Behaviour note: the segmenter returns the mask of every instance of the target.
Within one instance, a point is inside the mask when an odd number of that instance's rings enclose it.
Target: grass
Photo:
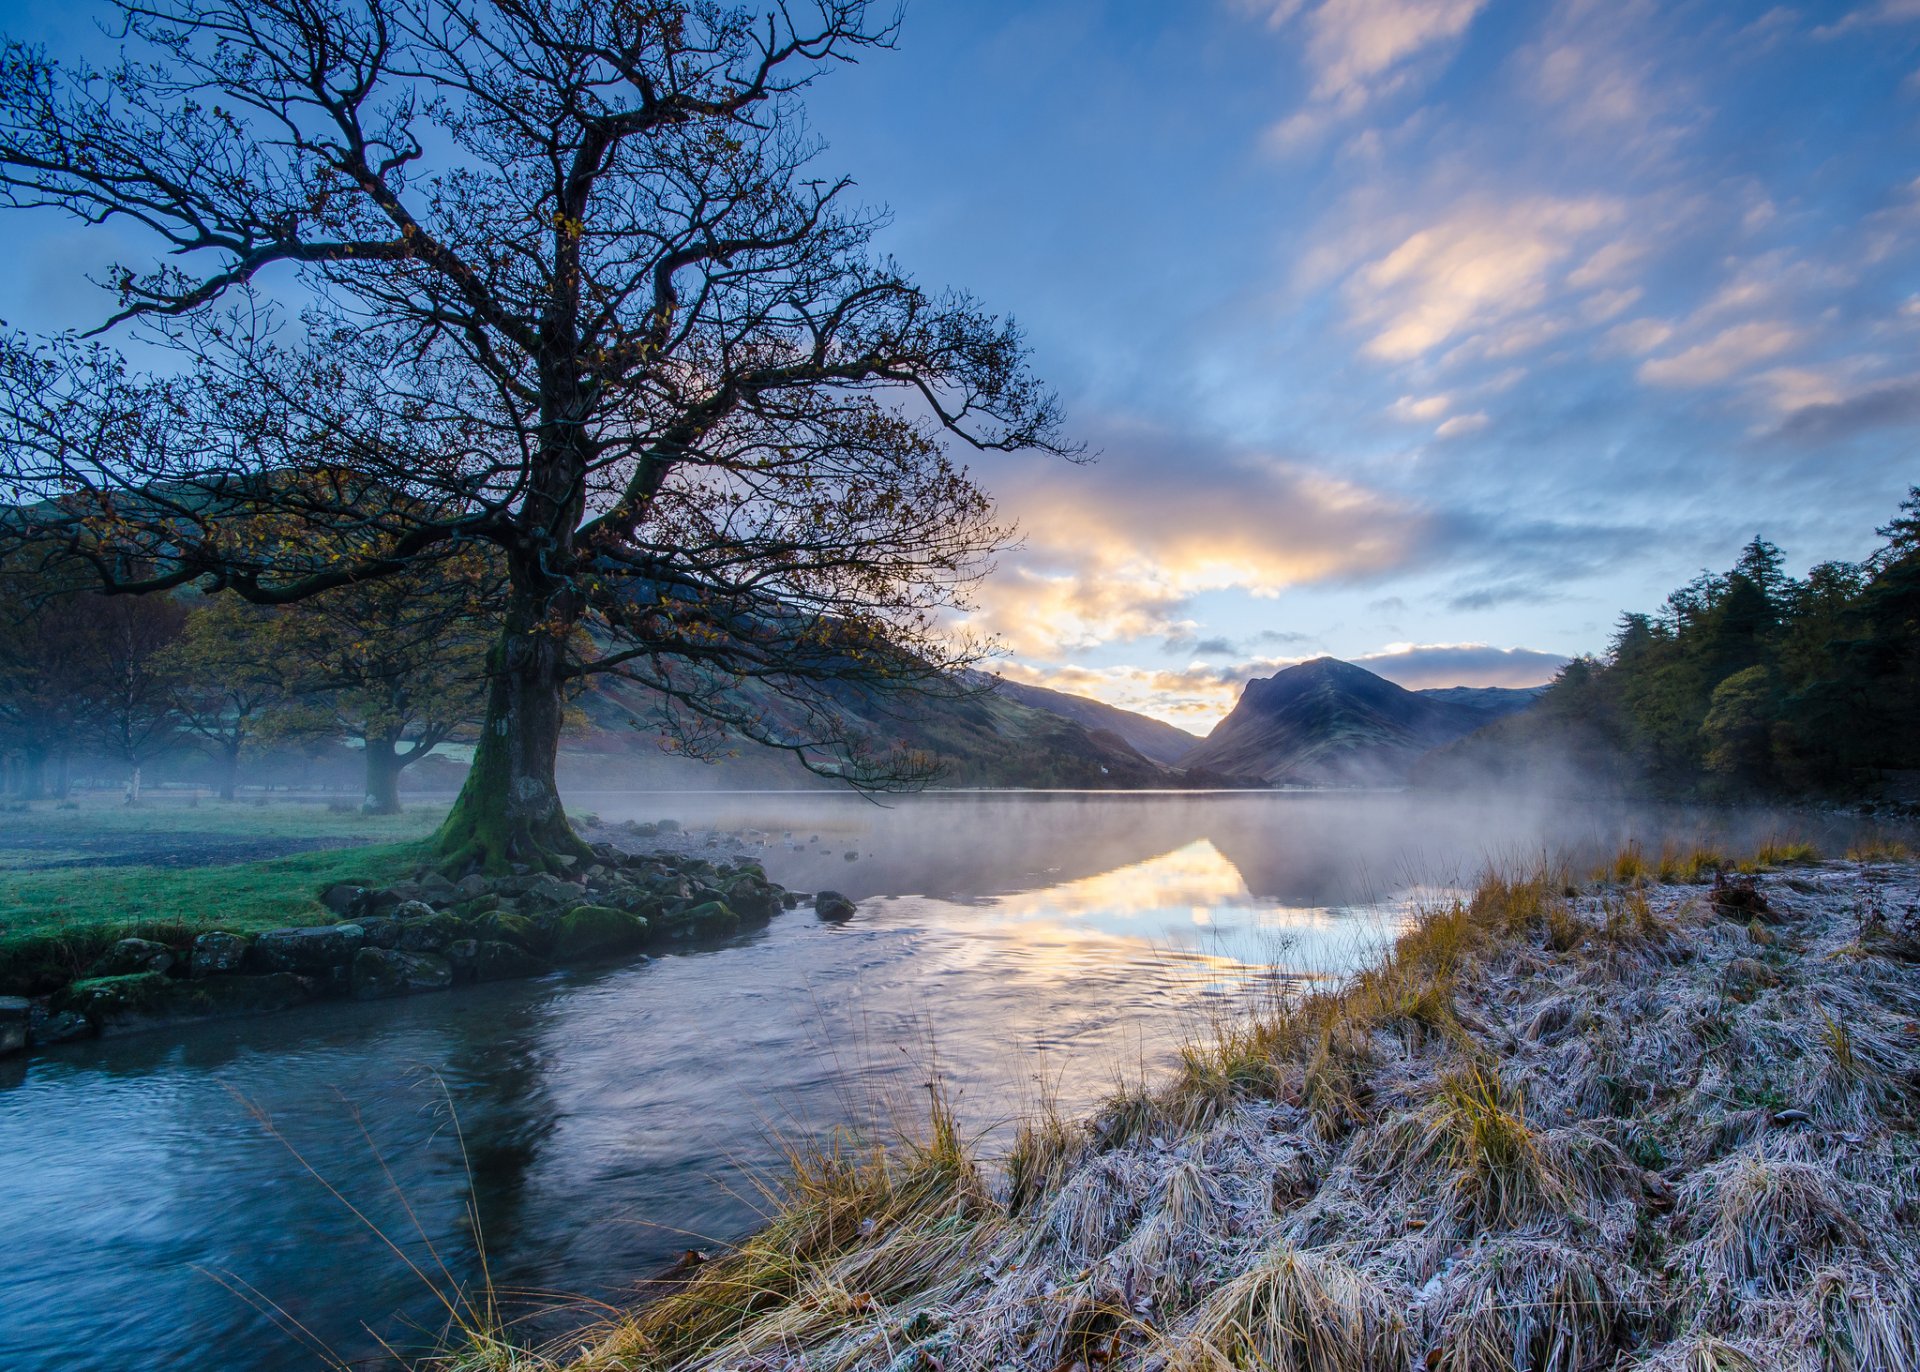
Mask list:
[[[1423,909],[1377,965],[1335,986],[1306,985],[1192,1037],[1165,1083],[1119,1089],[1085,1126],[1063,1122],[1049,1104],[1021,1128],[997,1184],[935,1107],[931,1137],[883,1151],[844,1142],[793,1158],[793,1180],[769,1191],[769,1227],[663,1300],[612,1323],[570,1369],[870,1372],[910,1368],[1127,1369],[1131,1372],[1404,1372],[1590,1372],[1627,1365],[1653,1372],[1892,1372],[1920,1364],[1920,1134],[1910,1071],[1920,971],[1896,958],[1855,951],[1850,888],[1766,871],[1811,860],[1804,845],[1775,842],[1748,860],[1779,910],[1781,944],[1757,949],[1749,930],[1667,879],[1708,877],[1735,865],[1699,848],[1609,863],[1605,890],[1582,895],[1551,867],[1489,875],[1468,896]],[[1729,997],[1736,963],[1764,970],[1765,994]],[[1772,1122],[1788,1106],[1806,1123]]]
[[[291,925],[326,923],[336,918],[317,902],[320,891],[337,882],[389,883],[410,874],[425,857],[424,845],[416,842],[310,852],[260,862],[188,868],[120,867],[0,874],[0,993],[16,986],[28,991],[73,979],[115,940],[133,935],[176,944],[210,928],[241,932]]]
[[[66,809],[48,803],[8,812],[0,848],[0,993],[43,991],[78,976],[112,941],[133,935],[178,944],[207,929],[242,931],[332,921],[316,898],[326,886],[343,881],[386,882],[406,876],[424,857],[423,841],[438,821],[438,810],[428,806],[396,816],[365,816],[310,803],[187,802],[168,795],[133,808],[93,798]],[[195,839],[216,843],[334,840],[348,845],[256,861],[192,865]],[[120,852],[150,850],[168,861],[149,865],[44,867],[48,862],[72,862],[116,847]]]

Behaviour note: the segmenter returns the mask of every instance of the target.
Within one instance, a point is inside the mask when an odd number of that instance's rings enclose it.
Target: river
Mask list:
[[[0,1066],[0,1361],[7,1372],[314,1368],[330,1357],[377,1362],[383,1343],[418,1351],[446,1322],[441,1295],[480,1286],[481,1253],[510,1314],[531,1313],[543,1338],[582,1318],[564,1302],[619,1302],[632,1284],[690,1247],[713,1249],[751,1228],[782,1145],[844,1123],[924,1116],[924,1083],[937,1076],[989,1151],[1044,1090],[1071,1112],[1167,1064],[1183,1036],[1279,981],[1337,974],[1372,954],[1418,897],[1466,880],[1488,860],[1526,861],[1548,852],[1589,863],[1628,836],[1676,830],[1675,818],[1558,802],[1516,807],[1357,794],[952,794],[875,805],[855,797],[811,794],[580,795],[575,809],[743,832],[772,879],[801,890],[838,889],[861,903],[850,924],[823,925],[803,908],[723,947],[402,1002],[310,1007],[278,1016],[69,1046]],[[1686,821],[1741,845],[1782,827],[1765,815]]]

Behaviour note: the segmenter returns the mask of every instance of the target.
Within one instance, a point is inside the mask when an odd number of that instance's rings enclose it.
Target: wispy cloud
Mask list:
[[[1639,378],[1652,385],[1676,387],[1697,387],[1720,383],[1783,354],[1803,340],[1803,330],[1782,320],[1750,321],[1728,327],[1707,340],[1666,356],[1649,359],[1639,367]]]

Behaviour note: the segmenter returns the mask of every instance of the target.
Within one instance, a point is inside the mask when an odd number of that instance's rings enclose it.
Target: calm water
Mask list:
[[[852,924],[827,927],[803,909],[729,945],[647,963],[371,1006],[330,1005],[263,1019],[66,1047],[0,1071],[0,1369],[290,1369],[321,1365],[299,1334],[344,1358],[377,1361],[381,1340],[416,1349],[445,1319],[431,1287],[473,1286],[480,1274],[468,1206],[478,1213],[494,1280],[525,1310],[565,1297],[610,1301],[687,1247],[716,1245],[754,1225],[754,1176],[773,1164],[779,1140],[923,1104],[919,1086],[937,1071],[973,1129],[994,1135],[1048,1082],[1071,1109],[1166,1062],[1185,1033],[1277,976],[1332,974],[1369,955],[1417,893],[1467,878],[1487,860],[1560,852],[1585,860],[1630,835],[1672,829],[1673,819],[1550,803],[1515,812],[1398,797],[1296,794],[1141,796],[963,794],[919,797],[884,810],[853,797],[785,796],[579,796],[576,809],[749,831],[771,878],[798,889],[838,888],[862,903]],[[1719,819],[1735,843],[1777,827],[1763,816]]]

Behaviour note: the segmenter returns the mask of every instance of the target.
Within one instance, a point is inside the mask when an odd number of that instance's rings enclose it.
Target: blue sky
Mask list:
[[[1249,677],[1322,652],[1365,662],[1410,685],[1538,682],[1564,654],[1601,649],[1620,609],[1648,608],[1703,567],[1723,568],[1756,531],[1783,545],[1794,571],[1822,558],[1864,556],[1920,463],[1920,0],[1797,6],[1520,0],[1037,0],[911,0],[899,48],[826,78],[809,99],[827,170],[849,172],[895,215],[882,243],[928,284],[964,286],[1020,321],[1096,464],[996,459],[975,464],[1026,539],[981,589],[974,625],[1002,637],[1007,674],[1097,695],[1205,731]],[[31,329],[76,322],[73,275],[102,254],[53,220],[0,216],[15,273],[0,283],[0,316]],[[8,31],[68,48],[83,9],[13,6]]]

